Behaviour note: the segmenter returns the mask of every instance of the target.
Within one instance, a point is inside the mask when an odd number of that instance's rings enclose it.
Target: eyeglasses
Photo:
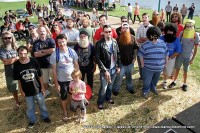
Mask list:
[[[111,33],[113,31],[103,31],[106,33]]]
[[[10,41],[11,37],[5,37],[2,39],[7,40],[9,39]]]
[[[126,20],[122,20],[122,22],[128,22]]]
[[[153,14],[154,16],[158,16],[160,14]]]
[[[57,25],[52,25],[55,26],[59,26]]]

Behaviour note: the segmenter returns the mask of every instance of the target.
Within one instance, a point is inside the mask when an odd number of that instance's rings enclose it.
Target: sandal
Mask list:
[[[62,120],[66,122],[69,118],[68,119],[67,114],[64,114]]]

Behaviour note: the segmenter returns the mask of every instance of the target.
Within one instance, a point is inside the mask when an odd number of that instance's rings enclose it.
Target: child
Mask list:
[[[81,109],[81,113],[82,117],[81,121],[84,122],[86,121],[86,114],[85,97],[86,89],[86,85],[81,79],[82,76],[80,70],[76,70],[76,68],[72,73],[71,75],[73,79],[70,83],[69,86],[69,90],[71,94],[72,92],[72,98],[70,108],[72,111],[77,112],[75,111],[79,108]]]

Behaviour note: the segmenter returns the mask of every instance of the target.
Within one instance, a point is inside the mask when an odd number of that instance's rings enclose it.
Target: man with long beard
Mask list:
[[[155,26],[162,25],[158,23],[162,23],[164,22],[160,21],[160,17],[158,11],[154,11],[152,15],[152,20],[151,20],[148,22],[154,26]]]
[[[129,25],[128,23],[124,23],[122,24],[121,33],[118,39],[117,40],[119,48],[120,53],[120,57],[122,57],[124,58],[121,58],[120,69],[120,73],[118,74],[117,75],[115,80],[113,84],[113,95],[117,96],[123,79],[124,74],[126,77],[126,89],[132,94],[134,94],[135,93],[133,85],[132,76],[132,72],[137,55],[137,51],[138,47],[137,42],[134,36],[130,34]]]
[[[180,38],[176,37],[177,29],[176,25],[171,23],[170,23],[165,26],[164,31],[165,35],[160,37],[160,39],[164,41],[166,43],[169,53],[169,57],[167,65],[165,65],[163,72],[163,78],[164,80],[162,84],[163,88],[163,89],[167,89],[166,81],[169,76],[171,76],[172,73],[174,68],[177,55],[181,53],[182,49],[181,47]]]
[[[180,38],[182,46],[182,53],[177,56],[175,64],[175,69],[176,69],[175,73],[174,80],[169,86],[169,88],[176,86],[176,80],[178,77],[179,72],[182,65],[183,65],[183,86],[182,84],[181,88],[183,91],[187,91],[187,86],[188,88],[186,81],[187,83],[187,75],[189,68],[190,65],[192,65],[196,56],[197,51],[199,42],[199,37],[197,33],[195,31],[194,27],[195,21],[193,20],[187,20],[184,29],[184,31],[180,33]]]
[[[75,45],[74,49],[76,52],[78,56],[78,61],[80,70],[82,74],[82,79],[84,82],[85,76],[86,75],[87,77],[87,82],[88,84],[91,88],[92,90],[93,86],[93,78],[96,67],[96,65],[94,61],[95,55],[95,50],[93,45],[89,40],[88,34],[87,31],[81,31],[80,33],[80,37],[79,44]]]

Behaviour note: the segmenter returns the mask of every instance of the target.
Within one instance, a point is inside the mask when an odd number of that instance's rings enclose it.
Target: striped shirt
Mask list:
[[[143,44],[141,46],[138,52],[138,55],[139,57],[144,59],[144,67],[151,71],[162,71],[166,62],[165,61],[166,55],[167,57],[169,53],[168,52],[167,47],[165,42],[159,39],[156,44],[153,44],[151,41],[147,41]]]

